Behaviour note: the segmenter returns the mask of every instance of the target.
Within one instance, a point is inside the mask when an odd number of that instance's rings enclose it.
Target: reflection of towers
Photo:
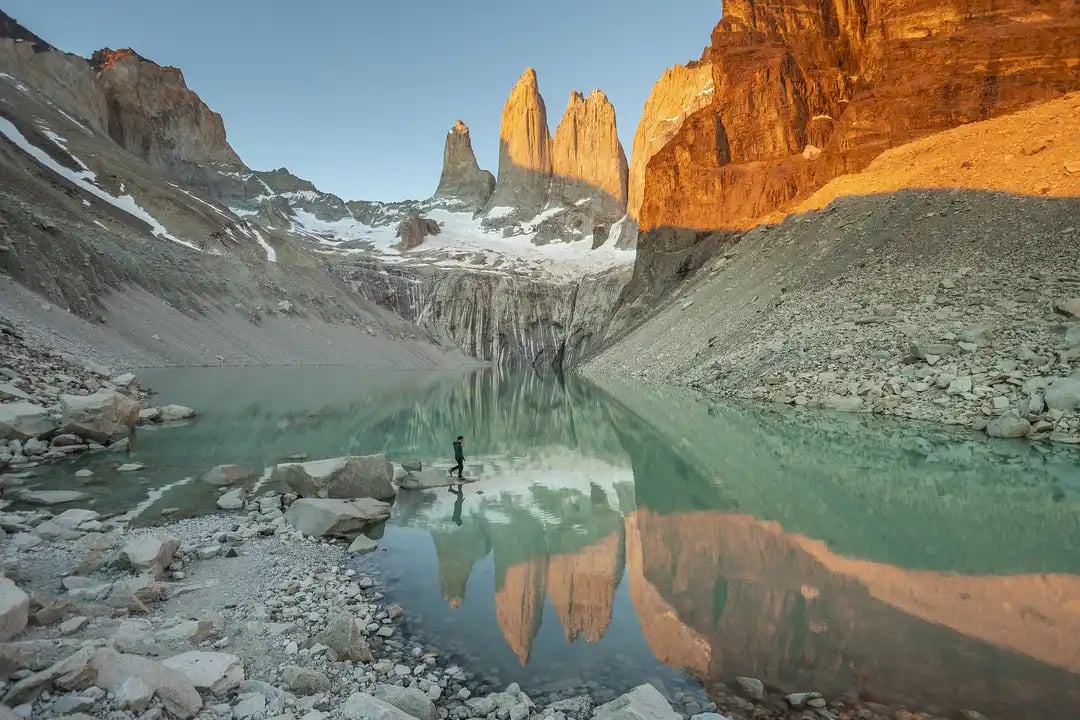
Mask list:
[[[602,638],[611,620],[614,595],[623,573],[623,533],[620,527],[616,532],[576,553],[554,555],[549,560],[547,576],[547,590],[562,623],[567,642],[582,637],[588,642],[597,642]]]
[[[495,603],[497,621],[504,637],[522,665],[527,663],[531,651],[532,643],[540,627],[543,607],[547,558],[543,557],[515,564],[506,569],[501,586],[496,588]]]
[[[469,576],[473,566],[490,552],[490,545],[487,537],[480,525],[470,522],[461,526],[446,530],[432,530],[431,535],[435,546],[438,568],[440,589],[443,596],[453,608],[459,607],[464,597]]]

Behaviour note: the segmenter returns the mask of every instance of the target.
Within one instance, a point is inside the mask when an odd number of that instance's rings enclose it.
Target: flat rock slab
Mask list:
[[[682,716],[674,711],[666,699],[656,688],[649,684],[642,684],[629,692],[597,708],[594,712],[595,720],[681,720]]]
[[[24,491],[19,493],[17,497],[21,501],[30,504],[48,506],[65,504],[79,501],[87,499],[92,496],[88,493],[80,491],[58,490],[42,490],[38,491]]]

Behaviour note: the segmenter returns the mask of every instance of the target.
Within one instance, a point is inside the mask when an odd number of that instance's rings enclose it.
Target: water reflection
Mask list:
[[[125,509],[144,499],[149,488],[167,488],[150,508],[212,509],[216,495],[203,483],[172,484],[225,461],[259,469],[295,452],[315,457],[384,452],[395,460],[417,457],[436,467],[450,464],[450,438],[467,437],[468,474],[482,479],[461,492],[401,493],[379,554],[361,562],[380,562],[394,579],[387,590],[406,605],[410,622],[438,645],[533,692],[593,679],[619,691],[644,680],[673,688],[685,672],[708,687],[748,674],[786,690],[858,691],[877,699],[950,709],[973,706],[992,716],[1071,718],[1080,715],[1080,465],[1076,449],[996,441],[925,425],[707,401],[673,390],[485,372],[465,376],[376,373],[318,368],[174,371],[149,378],[165,402],[192,404],[203,413],[194,424],[142,434],[136,456],[148,469],[135,478],[97,473],[107,484],[94,488],[101,509]],[[63,487],[85,459],[58,468],[38,481]]]

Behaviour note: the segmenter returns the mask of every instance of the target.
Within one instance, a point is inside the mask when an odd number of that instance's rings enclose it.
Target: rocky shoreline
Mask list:
[[[42,511],[3,514],[0,521],[11,535],[4,544],[5,579],[0,581],[2,718],[66,717],[155,720],[162,717],[251,720],[266,718],[424,720],[513,719],[719,720],[721,712],[732,718],[802,717],[820,719],[925,717],[851,698],[828,700],[813,692],[783,694],[753,678],[733,678],[730,692],[712,689],[715,703],[680,702],[676,708],[649,684],[602,704],[596,695],[528,697],[516,684],[497,691],[481,674],[451,663],[439,650],[419,643],[407,629],[408,609],[387,601],[376,564],[362,554],[375,548],[373,542],[350,546],[345,539],[307,536],[292,525],[304,522],[287,504],[291,493],[268,492],[247,502],[244,514],[223,514],[175,521],[155,528],[129,528],[122,518],[104,518],[89,510],[69,510],[54,517]],[[31,546],[18,540],[29,535],[41,540]],[[342,507],[355,501],[326,499]]]

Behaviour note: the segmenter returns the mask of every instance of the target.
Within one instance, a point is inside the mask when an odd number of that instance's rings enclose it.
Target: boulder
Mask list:
[[[28,402],[13,402],[0,405],[0,440],[24,440],[40,437],[55,431],[58,427],[56,422],[44,407]]]
[[[346,551],[350,554],[366,554],[375,551],[378,547],[376,542],[365,535],[359,534],[352,542]]]
[[[380,684],[375,691],[375,697],[386,702],[411,716],[420,720],[436,720],[437,714],[435,706],[425,693],[415,688],[409,688],[385,684]]]
[[[144,680],[138,676],[131,676],[122,682],[113,694],[116,701],[121,709],[130,710],[140,712],[146,709],[152,700],[155,690]]]
[[[158,407],[160,420],[165,422],[172,421],[176,421],[194,418],[197,414],[195,410],[191,408],[181,405],[172,404]]]
[[[77,537],[82,534],[77,530],[80,524],[96,520],[99,516],[97,512],[91,510],[77,509],[69,509],[57,516],[35,528],[35,533],[47,540],[66,539]]]
[[[209,484],[221,486],[242,484],[254,478],[255,474],[243,467],[229,464],[215,466],[202,475],[201,480]]]
[[[395,247],[400,250],[406,251],[420,246],[428,236],[438,235],[441,231],[439,224],[434,220],[423,217],[417,212],[410,212],[398,225],[394,236],[401,240]]]
[[[232,717],[236,720],[248,720],[254,718],[263,718],[266,714],[266,696],[262,693],[245,693],[239,696],[239,701],[232,710]]]
[[[1032,431],[1032,427],[1028,420],[1014,413],[1007,413],[989,421],[985,429],[988,436],[998,438],[1022,438],[1028,436]]]
[[[141,409],[138,415],[138,424],[156,423],[161,421],[161,412],[159,408],[153,407]]]
[[[338,499],[369,498],[384,500],[392,498],[395,493],[392,485],[393,468],[384,455],[351,456],[301,463],[290,463],[278,465],[273,472],[272,481],[285,484],[298,495],[309,498],[317,497]]]
[[[1076,373],[1071,377],[1055,379],[1044,393],[1044,400],[1047,407],[1053,410],[1063,410],[1067,411],[1080,409],[1080,377]]]
[[[245,501],[245,494],[243,488],[235,488],[222,495],[217,501],[217,505],[219,509],[230,511],[235,510],[240,510],[244,507]]]
[[[162,665],[183,675],[198,689],[204,689],[216,694],[221,694],[239,685],[244,679],[245,673],[238,657],[227,653],[200,651],[190,651],[162,660]]]
[[[286,522],[305,535],[312,537],[328,536],[329,537],[352,538],[369,526],[386,519],[390,516],[390,505],[370,498],[349,501],[337,499],[315,498],[302,498],[295,501],[289,508],[285,515]]]
[[[283,683],[293,694],[304,696],[314,695],[329,690],[330,682],[325,673],[297,666],[287,666],[282,669]]]
[[[347,659],[359,663],[372,663],[374,659],[364,634],[365,626],[362,620],[347,613],[341,613],[331,619],[324,631],[316,637],[316,641],[334,650],[342,660]]]
[[[119,566],[130,568],[138,572],[148,572],[156,578],[161,576],[167,566],[173,562],[173,557],[179,546],[179,540],[169,535],[152,534],[128,539],[120,549],[113,563]]]
[[[911,354],[917,358],[930,361],[931,359],[936,362],[937,358],[953,355],[958,352],[958,347],[952,344],[944,343],[913,342],[911,346]]]
[[[130,397],[111,390],[100,390],[94,394],[85,396],[62,395],[60,399],[63,411],[63,425],[65,433],[71,433],[103,444],[130,437],[134,430],[140,410],[138,403]]]
[[[0,576],[0,641],[7,641],[22,632],[26,627],[28,621],[29,601],[29,596],[12,581],[6,577]]]
[[[761,680],[756,678],[739,676],[734,678],[734,682],[739,694],[753,700],[760,700],[764,699],[765,693],[765,689]]]
[[[421,461],[417,459],[410,459],[402,462],[401,466],[405,471],[412,472],[419,472],[423,470],[423,465]]]
[[[1066,317],[1073,318],[1080,318],[1080,297],[1074,297],[1061,300],[1054,304],[1054,308],[1055,312]]]
[[[184,720],[197,714],[202,707],[202,700],[196,687],[182,672],[141,656],[120,653],[110,648],[103,648],[95,653],[90,664],[96,672],[96,677],[92,683],[116,695],[125,695],[129,702],[138,702],[140,688],[132,682],[132,678],[138,678],[159,697],[167,710],[174,716]],[[127,691],[122,690],[127,682]]]
[[[681,720],[681,715],[675,712],[662,694],[651,685],[644,684],[635,688],[629,692],[597,708],[594,712],[594,719],[599,720]]]
[[[358,692],[349,696],[338,712],[347,720],[415,720],[412,716],[406,713],[389,703],[366,693]]]

